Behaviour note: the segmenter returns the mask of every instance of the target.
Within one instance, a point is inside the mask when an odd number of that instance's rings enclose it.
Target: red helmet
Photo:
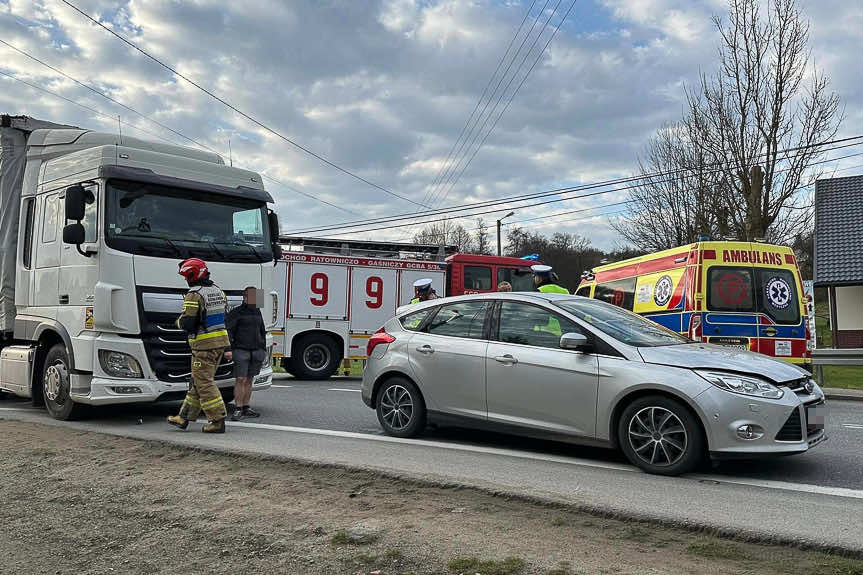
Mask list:
[[[198,258],[188,258],[180,263],[178,273],[186,279],[190,283],[199,281],[205,278],[210,274],[206,263],[202,260]]]

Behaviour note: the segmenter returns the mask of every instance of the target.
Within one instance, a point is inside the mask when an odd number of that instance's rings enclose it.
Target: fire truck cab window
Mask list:
[[[482,266],[465,266],[464,270],[464,290],[492,290],[492,272],[490,267]]]

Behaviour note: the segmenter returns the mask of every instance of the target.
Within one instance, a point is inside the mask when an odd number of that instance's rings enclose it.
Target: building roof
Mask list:
[[[863,285],[863,175],[849,177],[825,179],[816,181],[815,196],[815,261],[815,286],[844,285]]]

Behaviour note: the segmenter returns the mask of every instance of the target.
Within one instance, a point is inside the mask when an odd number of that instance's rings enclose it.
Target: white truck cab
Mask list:
[[[190,382],[190,353],[185,334],[175,326],[187,287],[177,272],[180,260],[197,256],[207,261],[214,282],[227,294],[231,305],[240,304],[244,287],[256,287],[268,293],[262,313],[270,329],[275,323],[278,306],[273,284],[274,255],[278,258],[278,220],[268,207],[273,201],[257,173],[226,166],[218,154],[41,122],[25,117],[1,116],[0,125],[0,349],[0,390],[44,403],[51,415],[62,420],[74,417],[80,404],[113,404],[183,398]],[[226,396],[233,392],[232,363],[223,361],[215,378]],[[269,388],[273,375],[268,363],[254,382],[254,389]]]

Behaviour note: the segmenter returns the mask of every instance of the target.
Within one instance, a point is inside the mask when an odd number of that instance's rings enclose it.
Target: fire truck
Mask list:
[[[395,315],[397,307],[407,304],[414,297],[413,284],[417,279],[430,278],[438,297],[495,291],[499,282],[508,281],[515,291],[534,291],[531,266],[537,262],[516,258],[458,253],[454,246],[428,245],[295,237],[281,237],[283,252],[274,272],[275,289],[278,294],[277,326],[274,332],[274,354],[288,372],[302,379],[327,379],[352,360],[364,360],[367,341],[386,321]]]

